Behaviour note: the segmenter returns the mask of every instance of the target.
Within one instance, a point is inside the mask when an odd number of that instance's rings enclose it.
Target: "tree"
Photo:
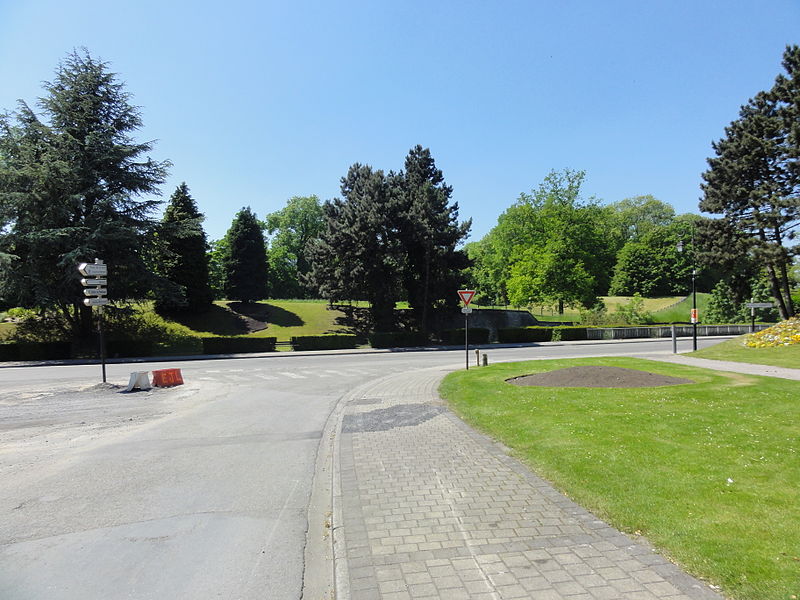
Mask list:
[[[501,215],[496,226],[489,234],[488,255],[492,257],[491,269],[492,277],[496,279],[495,289],[506,288],[510,302],[519,305],[528,304],[557,305],[561,311],[564,305],[593,305],[597,296],[607,292],[611,277],[609,265],[613,264],[618,245],[609,208],[600,206],[596,199],[582,200],[580,190],[585,176],[583,172],[566,170],[560,173],[552,171],[532,194],[521,194],[517,202]]]
[[[311,268],[306,253],[309,243],[320,235],[325,223],[325,214],[319,198],[313,195],[308,197],[292,197],[282,210],[266,215],[265,228],[271,236],[269,259],[271,282],[271,298],[307,298],[310,292],[300,283]]]
[[[109,264],[109,298],[116,299],[143,297],[154,280],[143,259],[144,240],[155,224],[150,216],[160,201],[142,197],[158,192],[158,186],[164,181],[169,163],[155,161],[144,155],[152,150],[152,143],[137,143],[131,135],[143,125],[139,110],[129,103],[130,96],[105,63],[94,59],[85,51],[69,54],[56,71],[53,82],[44,84],[46,95],[38,100],[41,117],[22,100],[15,115],[0,117],[0,204],[6,225],[0,252],[14,258],[0,284],[4,296],[23,306],[57,310],[65,320],[70,333],[88,334],[91,326],[91,309],[83,305],[77,264],[99,257]]]
[[[724,224],[720,228],[741,234],[750,254],[766,267],[773,293],[784,319],[794,314],[788,269],[797,250],[789,244],[800,221],[800,131],[800,46],[787,46],[783,59],[786,75],[779,75],[771,91],[759,93],[741,108],[739,118],[725,129],[725,137],[712,145],[716,156],[708,159],[709,168],[703,175],[701,210],[718,215]]]
[[[156,302],[157,309],[165,311],[185,310],[191,312],[199,312],[210,306],[212,299],[212,292],[209,282],[209,259],[207,255],[206,235],[202,227],[203,216],[189,192],[186,182],[180,184],[172,195],[166,208],[158,234],[157,250],[158,272],[168,281],[178,285],[178,296],[163,294]]]
[[[370,166],[357,163],[352,165],[341,181],[342,198],[326,201],[323,207],[325,214],[325,225],[319,237],[309,245],[308,257],[312,266],[305,281],[324,298],[333,301],[360,299],[368,300],[374,325],[377,331],[388,331],[394,327],[394,308],[399,295],[402,260],[397,232],[401,187],[394,173],[387,176],[380,170],[373,170]]]
[[[468,234],[472,220],[458,223],[458,203],[450,203],[452,188],[445,183],[443,173],[436,166],[429,149],[418,145],[410,150],[405,160],[405,169],[397,177],[401,187],[401,206],[399,212],[399,238],[403,255],[403,282],[407,299],[417,318],[418,324],[423,331],[431,329],[433,308],[457,305],[457,297],[454,292],[458,289],[462,271],[470,264],[465,252],[455,249]]]
[[[609,205],[619,224],[620,235],[623,243],[634,240],[638,240],[655,227],[661,227],[669,225],[675,219],[675,213],[673,207],[657,199],[651,195],[645,195],[627,198]]]
[[[226,234],[227,252],[223,260],[224,274],[224,290],[228,299],[250,303],[267,297],[268,269],[266,246],[261,226],[256,216],[248,206],[238,212]]]

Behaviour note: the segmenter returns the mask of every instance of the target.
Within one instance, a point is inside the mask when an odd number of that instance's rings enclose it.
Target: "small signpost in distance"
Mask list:
[[[462,312],[465,316],[465,343],[466,365],[466,369],[469,370],[469,357],[468,334],[468,321],[469,315],[472,311],[472,308],[468,306],[477,292],[474,290],[458,290],[458,294],[464,305]]]

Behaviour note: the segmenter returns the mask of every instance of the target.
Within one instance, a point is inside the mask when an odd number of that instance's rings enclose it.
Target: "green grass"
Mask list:
[[[653,312],[653,317],[655,322],[671,323],[672,322],[689,322],[691,317],[692,297],[689,296],[674,306],[670,308]],[[711,295],[707,293],[697,293],[696,298],[699,315],[699,321],[703,323],[703,316],[707,311],[708,302]]]
[[[800,369],[800,344],[762,348],[752,348],[744,346],[745,335],[715,345],[689,354],[689,356],[708,359],[741,362]]]
[[[453,373],[444,380],[440,390],[458,415],[511,448],[516,455],[578,502],[626,532],[642,532],[660,550],[694,574],[722,586],[726,596],[742,600],[784,600],[800,593],[800,511],[796,510],[800,477],[800,382],[734,374],[626,358],[606,358],[502,364]],[[624,389],[519,387],[504,382],[509,377],[584,364],[621,366],[692,379],[696,383],[677,386]]]
[[[564,315],[559,315],[556,310],[548,310],[542,311],[536,307],[531,311],[533,316],[539,320],[548,321],[578,321],[581,316],[577,308],[565,308]],[[683,297],[660,297],[656,298],[644,298],[644,304],[643,309],[648,312],[654,313],[658,313],[677,303],[681,302]],[[618,307],[628,303],[632,297],[628,296],[609,296],[600,298],[604,303],[609,314],[615,312]],[[685,317],[681,317],[681,320],[689,321],[689,314],[687,311]],[[698,294],[698,303],[700,300],[700,296],[704,294]],[[661,320],[660,316],[657,320]]]
[[[247,307],[237,303],[223,302],[216,302],[210,310],[198,315],[189,315],[176,318],[177,321],[198,333],[218,335],[250,335],[256,337],[275,337],[280,341],[289,341],[292,336],[317,335],[328,333],[350,333],[348,326],[337,324],[337,319],[344,319],[345,315],[342,311],[330,308],[326,300],[268,300]],[[267,328],[249,333],[245,322],[240,315],[247,315],[259,321],[267,322]]]
[[[11,335],[16,328],[16,325],[12,323],[0,323],[0,340],[5,339]]]

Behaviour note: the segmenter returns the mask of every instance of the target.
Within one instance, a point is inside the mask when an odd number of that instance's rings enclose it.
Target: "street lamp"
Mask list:
[[[692,299],[691,320],[693,332],[693,351],[697,351],[697,328],[698,316],[696,298],[696,273],[697,273],[694,262],[694,232],[692,232]],[[682,240],[678,240],[677,247],[678,252],[683,252],[684,245]]]

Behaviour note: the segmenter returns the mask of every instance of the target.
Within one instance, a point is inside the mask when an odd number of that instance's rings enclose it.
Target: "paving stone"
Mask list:
[[[350,600],[502,600],[522,597],[546,600],[723,600],[706,586],[683,573],[648,547],[612,528],[552,488],[486,438],[476,433],[448,412],[435,393],[441,370],[394,375],[359,388],[345,409],[345,429],[339,434],[338,457],[341,523],[335,523],[336,558],[347,558]]]

